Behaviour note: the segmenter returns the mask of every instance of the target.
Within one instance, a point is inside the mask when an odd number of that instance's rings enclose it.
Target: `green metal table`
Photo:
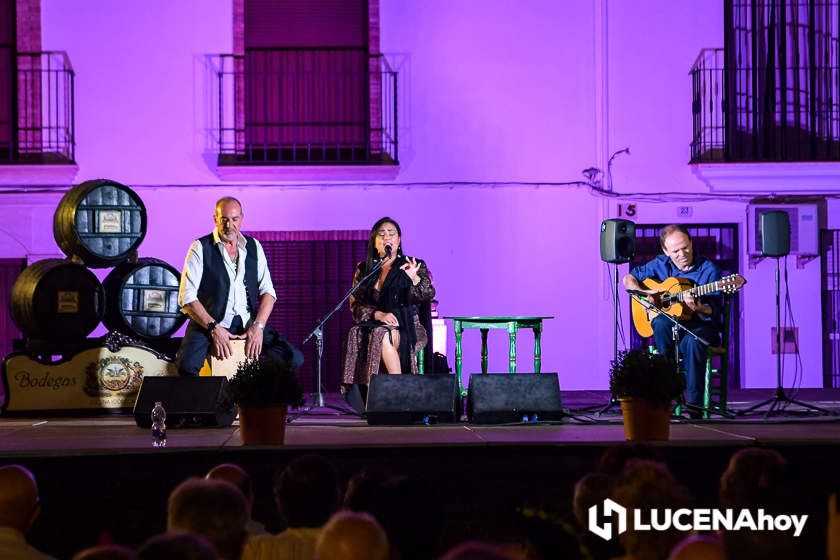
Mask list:
[[[481,365],[482,373],[488,373],[488,360],[487,337],[489,329],[506,329],[509,334],[509,373],[514,374],[516,370],[516,341],[517,331],[521,328],[531,328],[534,333],[534,373],[540,373],[541,365],[541,340],[542,325],[543,319],[553,319],[553,316],[505,316],[485,317],[449,316],[443,318],[453,320],[456,344],[455,365],[459,392],[464,395],[461,376],[462,372],[462,348],[461,344],[463,330],[472,328],[481,330],[482,345],[481,352]]]

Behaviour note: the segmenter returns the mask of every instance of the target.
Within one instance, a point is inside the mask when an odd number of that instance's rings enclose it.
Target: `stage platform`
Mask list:
[[[166,496],[183,478],[200,475],[221,462],[236,462],[253,474],[257,496],[254,515],[276,530],[280,528],[271,493],[274,476],[290,459],[308,452],[320,453],[334,462],[342,483],[365,466],[378,466],[396,474],[421,477],[434,486],[443,516],[450,527],[474,527],[482,524],[475,519],[511,519],[526,505],[557,512],[568,512],[574,481],[593,469],[604,449],[624,442],[623,426],[617,409],[606,414],[578,413],[559,422],[540,424],[479,425],[466,423],[399,426],[369,426],[360,418],[323,409],[324,414],[304,414],[288,425],[284,447],[242,447],[236,425],[226,428],[186,428],[169,430],[167,448],[153,448],[149,430],[137,428],[131,415],[64,418],[58,417],[0,418],[0,463],[23,463],[36,474],[41,488],[43,513],[31,537],[38,546],[62,558],[97,541],[104,534],[132,547],[165,527]],[[735,419],[673,420],[670,441],[655,444],[682,483],[687,485],[699,503],[713,504],[718,480],[734,450],[747,446],[775,447],[791,460],[795,473],[811,494],[822,495],[836,488],[840,449],[840,417],[807,415],[791,404],[785,416],[766,418],[759,414]],[[840,390],[802,389],[796,398],[840,413]],[[579,409],[608,402],[609,393],[602,391],[563,392],[564,407]],[[773,394],[772,390],[734,391],[729,405],[740,410]],[[329,404],[343,405],[337,395],[328,395]]]

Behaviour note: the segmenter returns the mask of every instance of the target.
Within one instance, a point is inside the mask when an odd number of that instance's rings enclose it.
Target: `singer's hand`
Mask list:
[[[399,322],[395,315],[391,313],[387,313],[379,311],[374,311],[374,319],[383,323],[387,325],[394,326],[399,326]]]
[[[408,262],[400,267],[411,280],[413,285],[417,285],[420,281],[418,274],[420,268],[420,264],[412,257],[408,257]]]

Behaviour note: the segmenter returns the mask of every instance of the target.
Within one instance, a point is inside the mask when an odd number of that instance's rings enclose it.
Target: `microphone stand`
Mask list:
[[[354,411],[343,407],[325,404],[322,386],[323,330],[326,323],[365,282],[378,273],[386,260],[380,259],[365,276],[352,286],[339,302],[335,305],[333,309],[318,320],[314,328],[304,339],[302,344],[306,344],[310,339],[315,338],[317,356],[316,369],[316,389],[312,396],[313,402],[288,418],[287,423],[291,423],[303,415],[311,413],[314,408],[325,408],[337,411],[343,414],[360,415]]]
[[[661,308],[645,298],[646,294],[635,290],[628,290],[628,293],[641,305],[647,309],[651,309],[658,312],[660,316],[666,317],[671,323],[672,338],[675,355],[675,365],[677,373],[681,374],[680,361],[680,351],[679,346],[680,338],[679,333],[681,331],[693,337],[707,348],[711,346],[710,342],[681,324],[677,319],[670,315]],[[708,413],[717,413],[725,417],[735,417],[725,411],[715,411],[693,404],[684,402],[684,398],[681,395],[677,404],[684,404],[686,408]]]

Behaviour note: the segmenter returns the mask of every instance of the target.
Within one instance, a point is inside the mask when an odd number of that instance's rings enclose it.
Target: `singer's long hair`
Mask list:
[[[387,217],[380,218],[373,226],[370,233],[366,254],[366,270],[370,270],[373,265],[374,261],[379,259],[379,254],[376,248],[376,241],[378,230],[386,223],[392,223],[395,227],[400,238],[400,244],[396,249],[396,256],[398,257],[403,255],[402,248],[402,239],[401,229],[398,223],[394,219]]]

